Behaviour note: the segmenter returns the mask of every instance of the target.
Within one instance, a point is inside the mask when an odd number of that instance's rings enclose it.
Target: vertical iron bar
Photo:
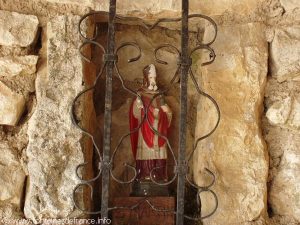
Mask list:
[[[108,209],[109,187],[109,180],[110,175],[109,168],[111,141],[111,119],[112,97],[112,81],[114,64],[113,59],[115,44],[115,29],[114,20],[116,13],[116,0],[110,0],[109,12],[107,46],[107,53],[106,58],[107,62],[106,71],[106,82],[105,101],[104,124],[103,150],[102,180],[101,217],[103,219],[108,217]]]
[[[181,40],[181,53],[182,51],[181,60],[181,64],[180,87],[180,116],[179,139],[179,143],[178,166],[178,172],[177,195],[177,208],[176,221],[176,225],[184,225],[184,208],[185,188],[185,184],[186,164],[185,160],[186,142],[186,124],[187,118],[186,120],[187,112],[187,78],[189,66],[188,45],[189,34],[188,33],[188,24],[189,4],[189,0],[182,0],[182,17]]]

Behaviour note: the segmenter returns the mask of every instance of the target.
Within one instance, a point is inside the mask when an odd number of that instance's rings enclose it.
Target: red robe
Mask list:
[[[142,179],[150,177],[150,173],[152,169],[156,167],[160,167],[159,169],[155,169],[153,172],[155,179],[160,180],[166,180],[167,178],[166,163],[166,159],[148,159],[146,160],[136,159],[137,150],[138,144],[139,132],[138,130],[131,134],[131,142],[132,152],[136,161],[136,167],[138,174],[137,179]],[[158,116],[159,120],[157,129],[159,133],[167,137],[169,124],[167,113],[163,112],[160,106],[159,99],[160,98],[156,98],[152,103],[148,110],[148,119],[152,127],[154,123],[154,117],[153,112],[155,108],[152,106],[155,100],[159,109]],[[140,128],[143,138],[145,142],[149,148],[154,148],[154,136],[155,134],[150,127],[146,117],[142,123]],[[134,103],[136,99],[135,97],[130,107],[129,116],[130,131],[135,130],[139,125],[139,121],[134,117],[133,110]],[[146,110],[151,100],[149,97],[141,95],[144,106]],[[159,136],[158,139],[158,146],[161,147],[167,143],[163,138]],[[144,116],[144,108],[140,109],[141,113],[141,120]]]

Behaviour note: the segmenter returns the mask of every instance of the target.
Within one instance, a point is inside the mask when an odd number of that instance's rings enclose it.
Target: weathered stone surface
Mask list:
[[[272,105],[271,105],[266,114],[266,116],[271,124],[274,125],[278,125],[282,127],[299,130],[300,128],[300,96],[292,96],[294,97],[289,97],[277,102],[276,102]]]
[[[78,183],[78,179],[75,174],[75,167],[84,161],[84,154],[81,145],[81,140],[82,136],[81,132],[72,125],[70,115],[71,103],[78,92],[82,90],[82,82],[83,76],[82,72],[83,66],[78,51],[80,41],[77,29],[79,18],[78,16],[59,16],[50,21],[47,28],[47,40],[45,40],[43,52],[47,49],[47,63],[42,58],[42,64],[37,76],[36,85],[37,104],[36,109],[29,122],[29,126],[28,131],[29,141],[27,149],[29,182],[26,197],[24,212],[26,217],[35,221],[42,218],[61,218],[78,216],[79,212],[74,209],[74,205],[72,199],[72,193],[74,188]],[[81,107],[77,108],[81,113]]]
[[[292,100],[294,100],[293,103],[292,107],[291,112],[288,123],[289,126],[298,130],[300,130],[300,95],[297,96],[297,97]]]
[[[294,26],[292,27],[288,27],[275,30],[274,38],[271,44],[271,48],[270,52],[271,58],[271,68],[272,76],[276,78],[280,83],[288,79],[299,79],[300,73],[300,65],[299,61],[300,55],[300,26]]]
[[[284,6],[280,2],[280,0],[270,0],[266,1],[262,0],[255,0],[251,1],[243,0],[239,1],[231,0],[221,0],[211,1],[207,0],[201,1],[195,0],[191,0],[189,4],[190,6],[189,13],[199,13],[213,17],[219,25],[228,25],[241,24],[253,22],[264,22],[274,26],[280,24],[299,24],[300,21],[299,8],[286,13]],[[136,1],[124,0],[117,3],[117,13],[123,15],[131,15],[141,17],[146,20],[150,20],[152,21],[162,17],[181,17],[181,0],[151,1],[144,2],[140,0]],[[96,0],[94,1],[94,9],[102,11],[108,11],[108,1]],[[199,20],[195,19],[191,19],[190,28],[199,24]],[[174,23],[167,23],[165,26],[169,28],[174,26]],[[193,25],[193,21],[197,20],[198,22]]]
[[[215,15],[230,14],[234,12],[237,14],[242,15],[246,15],[250,13],[252,13],[258,10],[261,5],[261,3],[264,1],[260,0],[250,1],[244,0],[238,1],[238,2],[234,0],[217,0],[212,2],[208,0],[201,1],[193,0],[190,3],[190,10],[195,13],[200,12],[209,15]],[[179,2],[181,1],[176,1]]]
[[[20,160],[18,158],[18,152],[12,148],[6,140],[4,140],[1,134],[0,153],[1,151],[0,162],[0,202],[6,202],[20,207],[25,179],[25,174],[20,164]]]
[[[6,203],[2,203],[4,204],[0,204],[0,217],[1,225],[12,224],[12,220],[23,219],[23,216],[21,212],[20,213],[20,208],[14,205],[15,204]]]
[[[274,123],[269,119],[264,121],[264,135],[268,145],[270,160],[269,184],[270,188],[269,197],[268,201],[275,215],[286,216],[292,219],[293,218],[299,222],[300,218],[299,192],[300,186],[300,162],[300,143],[299,120],[299,102],[300,84],[299,82],[291,81],[280,83],[273,79],[269,79],[265,95],[266,99],[265,102],[267,110],[272,110],[273,105],[284,101],[289,98],[292,100],[286,111],[289,111],[287,119],[284,123]]]
[[[260,6],[263,1],[261,0],[251,1],[243,0],[239,1],[229,0],[220,0],[212,1],[206,0],[202,1],[192,0],[190,2],[190,11],[193,13],[201,13],[209,15],[215,15],[232,14],[233,12],[236,14],[243,15],[258,11]],[[167,16],[174,15],[180,15],[181,9],[181,0],[169,0],[147,1],[140,0],[134,1],[128,0],[118,1],[117,12],[121,14],[132,14],[137,13],[146,17],[152,15]],[[108,11],[109,1],[95,0],[95,9],[100,10]]]
[[[236,14],[240,17],[250,14],[255,14],[259,13],[261,9],[261,4],[265,2],[262,0],[249,1],[245,0],[238,1],[230,0],[217,0],[212,2],[208,0],[205,0],[200,2],[196,0],[190,0],[190,11],[193,13],[202,13],[210,15],[232,15]],[[138,14],[144,17],[153,18],[153,15],[162,16],[179,16],[181,11],[181,0],[168,0],[148,1],[138,0],[134,1],[126,0],[118,1],[117,8],[117,12],[123,14]],[[97,0],[82,0],[84,1],[76,0],[31,0],[26,2],[19,0],[12,0],[9,2],[5,2],[1,3],[4,9],[9,10],[14,4],[17,11],[27,11],[27,8],[32,8],[31,13],[32,13],[41,6],[46,7],[49,12],[54,8],[56,8],[56,4],[61,5],[66,5],[70,10],[74,4],[82,7],[90,7],[95,10],[108,11],[109,1]],[[77,13],[76,7],[70,11]],[[36,7],[31,7],[32,3],[36,3]],[[40,15],[40,11],[35,13]],[[261,19],[252,17],[252,19]],[[45,9],[41,11],[45,12]]]
[[[288,217],[276,215],[269,219],[267,225],[299,225],[299,223],[294,219],[290,217]]]
[[[11,125],[13,126],[17,124],[24,110],[25,104],[25,100],[23,96],[13,92],[13,91],[0,81],[0,124],[5,125]]]
[[[85,6],[92,7],[94,4],[93,5],[94,1],[92,0],[45,0],[48,2],[53,3],[68,4],[73,5],[71,4],[76,4],[81,6]]]
[[[24,186],[26,185],[25,178],[25,171],[23,167],[22,160],[22,151],[26,146],[27,142],[26,137],[27,126],[10,127],[6,127],[0,126],[0,225],[3,219],[14,219],[22,217],[22,207],[24,196]],[[6,224],[11,224],[8,220]]]
[[[220,106],[221,114],[221,119],[219,127],[213,135],[199,143],[194,159],[194,179],[200,185],[211,183],[211,178],[203,172],[205,166],[216,174],[216,182],[212,189],[217,193],[219,200],[219,207],[216,213],[208,219],[204,220],[204,224],[219,225],[246,224],[265,216],[267,207],[266,203],[267,191],[266,185],[268,172],[268,158],[264,141],[261,134],[260,125],[260,118],[262,111],[263,95],[267,72],[267,45],[264,35],[265,26],[255,23],[235,26],[221,26],[215,43],[213,47],[217,55],[215,62],[207,67],[202,68],[201,84],[202,88],[214,97]],[[211,102],[202,97],[199,102],[198,109],[196,132],[196,138],[204,135],[213,128],[217,117],[216,111]],[[210,194],[201,193],[203,215],[207,214],[213,207],[214,202]],[[209,37],[210,33],[206,31],[205,38]]]
[[[270,154],[272,158],[271,171],[272,179],[269,196],[269,201],[273,211],[275,215],[289,216],[295,218],[299,223],[300,219],[300,203],[299,199],[300,179],[300,134],[291,132],[292,131],[281,129],[277,127],[270,129],[266,137],[269,147]]]
[[[30,55],[26,56],[12,57],[1,57],[0,60],[0,76],[10,76],[8,77],[19,75],[32,74],[36,72],[36,66],[38,58],[38,56]]]
[[[282,19],[282,15],[284,14],[284,9],[280,3],[280,1],[278,0],[272,0],[268,1],[263,1],[261,7],[262,5],[262,9],[261,9],[263,13],[260,16],[264,17],[264,21],[265,20],[269,23],[273,24],[277,22],[278,20]],[[255,17],[256,19],[258,18],[256,17]],[[257,14],[256,16],[258,16]]]
[[[11,55],[11,56],[0,57],[0,80],[11,89],[15,92],[23,95],[27,103],[34,97],[33,95],[35,91],[35,84],[37,64],[38,60],[38,56],[34,55],[16,56]]]
[[[10,46],[6,46],[0,45],[0,57],[9,57],[16,56],[14,57],[22,56],[31,55],[34,46],[28,47],[26,48],[22,47]]]
[[[266,116],[270,122],[271,124],[275,125],[284,124],[287,120],[290,114],[291,110],[291,98],[289,97],[285,99],[284,99],[281,101],[275,102],[268,110],[266,114]]]
[[[297,0],[280,0],[280,2],[286,11],[290,11],[296,9],[296,8],[300,8],[300,2]]]
[[[300,221],[299,204],[299,183],[300,179],[299,172],[300,151],[299,153],[300,141],[300,135],[290,130],[279,128],[280,127],[267,126],[265,129],[265,137],[268,144],[270,155],[270,185],[269,202],[275,215],[286,216]]]
[[[264,20],[274,29],[293,26],[294,25],[299,25],[300,23],[300,8],[292,8],[295,7],[291,5],[292,1],[286,0],[272,0],[268,1],[264,1],[263,4],[262,10],[263,14],[259,16],[266,18]]]
[[[251,1],[243,0],[239,1],[229,0],[206,1],[190,0],[190,13],[201,13],[213,16],[217,20],[219,24],[226,24],[245,23],[261,21],[266,21],[269,16],[281,18],[284,10],[278,0],[271,0],[267,1],[259,0]],[[92,10],[108,11],[108,7],[109,1],[97,0],[86,0],[82,1],[76,0],[73,1],[69,0],[30,0],[26,1],[20,0],[12,0],[8,1],[0,1],[0,8],[5,10],[37,15],[42,26],[46,23],[47,20],[55,15],[59,15],[69,13],[80,15]],[[118,2],[117,7],[118,14],[127,15],[133,15],[141,17],[148,20],[154,20],[160,17],[181,17],[181,0],[140,1],[142,0],[133,1],[123,0]],[[173,26],[175,23],[168,23],[167,27]],[[289,18],[289,22],[295,21],[295,18]],[[280,20],[276,20],[273,24],[277,24]]]
[[[8,1],[0,1],[0,9],[4,10],[9,11],[27,14],[30,15],[36,15],[39,21],[39,25],[44,28],[46,27],[49,20],[50,19],[59,15],[64,15],[68,14],[77,15],[83,15],[91,10],[84,5],[74,4],[58,3],[58,0],[55,2],[51,2],[51,0],[26,0],[28,1],[20,0],[12,0]]]
[[[19,13],[0,10],[0,45],[13,46],[17,46],[26,47],[32,44],[35,39],[37,34],[39,21],[36,16],[32,15],[19,14]]]

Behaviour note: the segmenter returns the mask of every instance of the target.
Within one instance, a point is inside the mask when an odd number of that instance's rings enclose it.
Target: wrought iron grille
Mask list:
[[[102,218],[107,218],[110,211],[118,209],[124,209],[133,210],[145,201],[153,210],[176,215],[176,225],[183,225],[185,219],[198,221],[209,217],[214,214],[218,206],[218,198],[214,191],[210,189],[215,182],[215,177],[212,171],[206,168],[206,172],[212,177],[212,182],[206,186],[200,186],[194,183],[188,174],[189,164],[191,160],[199,142],[208,137],[217,129],[220,121],[220,111],[217,102],[208,94],[201,90],[191,68],[192,62],[192,56],[196,51],[201,50],[209,51],[210,60],[201,64],[204,66],[210,64],[214,61],[216,56],[211,44],[215,41],[217,34],[217,25],[210,17],[200,14],[193,14],[189,15],[189,0],[182,0],[182,18],[162,18],[158,20],[153,24],[149,24],[138,18],[134,17],[125,17],[116,15],[116,0],[110,0],[108,19],[108,40],[106,49],[96,41],[98,34],[97,29],[93,38],[90,38],[83,34],[81,27],[82,22],[89,17],[99,14],[103,14],[103,12],[91,12],[82,17],[79,24],[79,32],[84,41],[80,48],[80,54],[84,60],[91,62],[81,51],[87,45],[93,45],[101,49],[104,55],[101,68],[93,85],[87,88],[78,94],[73,101],[71,117],[74,124],[79,129],[93,141],[94,147],[100,162],[97,174],[91,179],[86,180],[81,177],[79,170],[87,165],[87,162],[77,166],[76,170],[76,174],[80,182],[75,188],[73,194],[74,205],[81,211],[87,214],[100,214]],[[112,88],[114,72],[116,76],[121,82],[123,88],[143,102],[138,92],[126,86],[122,75],[118,66],[118,52],[122,49],[130,46],[136,48],[139,53],[127,61],[130,63],[140,59],[142,50],[138,44],[133,42],[126,42],[117,47],[115,45],[115,24],[119,21],[133,21],[143,27],[150,31],[158,27],[161,23],[170,22],[181,22],[181,50],[169,43],[158,46],[154,51],[154,55],[157,63],[166,64],[168,63],[159,57],[158,52],[164,48],[169,48],[176,51],[178,59],[177,69],[167,88],[154,95],[148,107],[143,103],[143,108],[145,112],[144,117],[137,128],[122,136],[112,154],[110,156],[111,148],[112,97]],[[113,171],[114,165],[114,158],[123,140],[131,134],[137,132],[142,123],[148,123],[153,132],[166,141],[168,148],[174,162],[174,175],[168,181],[163,183],[155,180],[152,173],[155,168],[151,171],[150,177],[153,183],[157,185],[169,185],[177,180],[177,199],[176,210],[170,209],[163,209],[159,206],[153,204],[150,200],[146,198],[142,201],[129,207],[121,206],[109,206],[109,182],[110,178],[121,184],[129,184],[133,182],[137,176],[137,172],[134,166],[126,164],[125,167],[133,171],[134,176],[128,180],[122,180],[114,175]],[[178,158],[175,153],[167,137],[163,135],[150,124],[148,114],[149,107],[154,100],[167,92],[174,84],[177,77],[180,81],[180,102],[179,141]],[[103,75],[106,69],[106,76],[105,103],[104,120],[103,143],[102,149],[96,144],[95,137],[85,129],[79,125],[75,118],[75,104],[79,97],[85,93],[94,89],[99,78]],[[188,77],[192,80],[198,94],[207,98],[212,102],[216,109],[217,115],[217,120],[213,129],[202,137],[196,138],[193,148],[190,154],[186,157],[187,106],[187,87]],[[199,207],[201,207],[200,193],[209,192],[213,197],[215,201],[215,208],[208,214],[195,217],[186,214],[184,209],[185,191],[185,186],[186,182],[190,185],[198,190],[197,193]],[[102,182],[101,210],[97,211],[90,211],[81,208],[75,199],[77,190],[83,186],[88,186],[93,193],[93,188],[92,183],[101,178]],[[194,49],[189,50],[189,18],[199,18],[207,21],[214,27],[214,35],[212,39],[206,43],[202,43],[200,39],[200,30],[198,30],[197,38],[198,44]]]

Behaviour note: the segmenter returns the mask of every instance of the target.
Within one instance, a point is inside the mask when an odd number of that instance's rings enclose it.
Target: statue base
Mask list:
[[[121,197],[114,199],[114,206],[119,207],[124,207],[133,208],[132,210],[126,209],[116,209],[112,211],[112,225],[123,225],[127,224],[134,225],[175,225],[175,218],[174,214],[175,206],[175,198],[173,197]],[[155,209],[171,211],[172,212],[161,212],[155,210]],[[151,204],[155,208],[151,208]]]
[[[133,181],[132,192],[130,196],[134,197],[138,197],[157,196],[169,196],[169,192],[168,187],[167,185],[158,185],[150,181],[135,181],[134,183]]]

